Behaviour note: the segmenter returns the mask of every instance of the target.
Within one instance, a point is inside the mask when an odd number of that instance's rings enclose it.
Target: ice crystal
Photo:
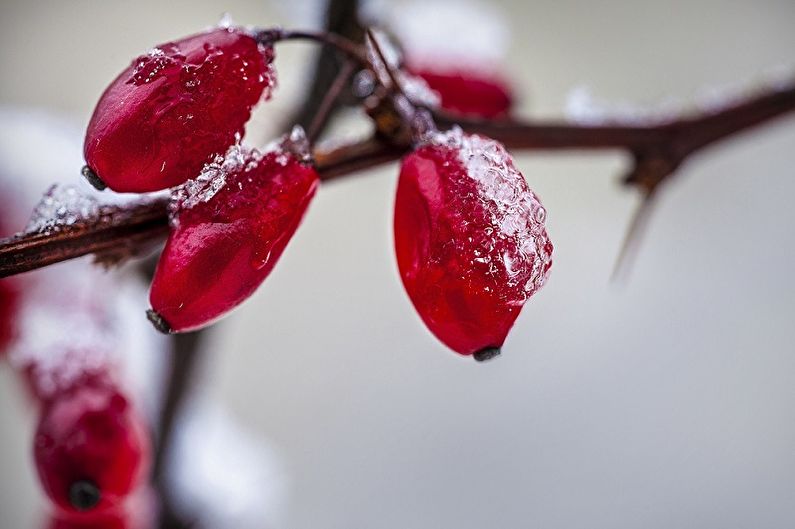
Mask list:
[[[501,144],[491,139],[476,135],[465,134],[460,128],[456,127],[446,132],[432,134],[428,140],[434,144],[449,147],[457,153],[458,160],[466,170],[462,174],[462,178],[476,181],[478,191],[477,197],[487,219],[486,224],[477,228],[471,224],[467,230],[472,234],[474,247],[472,262],[487,269],[490,274],[503,274],[508,286],[523,285],[523,293],[514,302],[523,303],[526,298],[542,287],[547,277],[551,260],[551,245],[545,229],[546,211],[533,191],[529,189],[523,176],[514,165],[512,157]],[[470,196],[455,197],[462,202],[458,210],[465,211],[465,202],[472,201]],[[460,189],[464,194],[466,189],[472,187],[466,182],[460,182]]]
[[[262,158],[259,151],[236,143],[230,147],[224,156],[218,155],[213,161],[205,166],[197,178],[188,181],[173,191],[170,206],[170,210],[172,223],[176,221],[176,217],[179,211],[194,208],[197,204],[211,200],[217,192],[224,188],[228,174],[239,171],[247,164],[254,163]]]
[[[38,232],[47,233],[60,230],[64,227],[70,226],[96,218],[99,213],[99,202],[94,198],[83,194],[73,186],[56,184],[50,187],[36,206],[26,228],[26,232]]]

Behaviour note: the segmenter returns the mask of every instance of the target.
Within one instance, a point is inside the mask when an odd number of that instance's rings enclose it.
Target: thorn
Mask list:
[[[398,93],[406,97],[404,92],[391,66],[387,60],[374,33],[371,28],[368,28],[366,33],[369,40],[369,43],[375,52],[379,60],[387,73],[393,89]]]
[[[655,194],[654,189],[650,189],[643,194],[641,201],[634,212],[629,225],[622,242],[621,248],[615,262],[611,276],[611,282],[618,282],[621,276],[628,274],[630,268],[638,249],[640,240],[645,229],[649,218],[654,201]]]
[[[81,171],[82,174],[89,183],[96,189],[100,191],[106,190],[107,186],[101,178],[86,164]]]
[[[172,334],[172,330],[170,326],[161,315],[152,309],[148,309],[146,312],[147,318],[158,331],[164,334]]]
[[[483,362],[489,360],[498,356],[501,354],[501,349],[498,347],[487,347],[478,351],[473,354],[473,358],[478,362]]]

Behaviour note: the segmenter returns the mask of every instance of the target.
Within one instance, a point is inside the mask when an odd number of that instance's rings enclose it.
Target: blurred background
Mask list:
[[[197,391],[217,403],[266,448],[279,494],[263,495],[273,526],[286,529],[543,528],[787,528],[795,526],[795,274],[795,208],[795,120],[791,115],[694,156],[662,194],[628,279],[616,284],[608,279],[637,196],[618,185],[629,161],[620,153],[520,153],[516,162],[548,210],[548,230],[556,248],[550,282],[524,308],[498,359],[481,365],[446,350],[426,331],[403,291],[392,254],[391,213],[397,172],[394,164],[322,186],[302,226],[269,279],[251,299],[209,334]],[[597,100],[652,108],[674,98],[685,104],[760,85],[771,71],[795,70],[795,3],[788,1],[516,1],[477,4],[506,26],[504,66],[520,97],[519,115],[563,118],[572,88],[586,86]],[[0,100],[7,115],[28,116],[32,127],[46,113],[74,133],[52,150],[47,144],[13,143],[18,157],[41,165],[51,154],[52,181],[78,182],[84,128],[103,88],[136,56],[152,46],[215,24],[226,11],[241,25],[316,27],[323,23],[321,1],[4,1],[0,7]],[[47,504],[38,488],[30,454],[35,419],[7,365],[0,372],[0,527],[41,527]],[[278,47],[279,90],[247,128],[255,144],[272,138],[303,94],[315,49],[305,43],[287,43]],[[367,13],[391,21],[411,12],[405,3],[383,1],[368,3]],[[361,129],[362,117],[349,115],[334,129],[343,136]],[[8,149],[24,119],[0,124]],[[459,32],[478,40],[478,18]]]

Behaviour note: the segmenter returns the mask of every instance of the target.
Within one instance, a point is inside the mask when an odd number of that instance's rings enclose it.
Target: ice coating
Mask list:
[[[651,105],[645,105],[624,101],[609,101],[595,97],[589,87],[584,85],[577,86],[570,90],[566,98],[565,111],[566,118],[572,122],[585,125],[594,125],[617,124],[647,126],[664,125],[693,114],[717,113],[766,91],[776,91],[784,89],[795,82],[795,67],[780,65],[764,71],[754,79],[721,85],[716,84],[705,87],[689,98],[679,98],[671,97]]]
[[[246,164],[256,164],[261,158],[261,154],[257,150],[243,146],[238,143],[229,148],[225,155],[216,156],[213,162],[205,165],[198,177],[187,182],[172,191],[172,197],[169,206],[172,225],[176,224],[179,211],[190,209],[202,202],[206,202],[213,198],[226,184],[226,178],[228,174],[242,170]]]
[[[404,71],[399,72],[399,80],[402,90],[412,103],[432,109],[438,108],[441,104],[442,98],[440,94],[429,86],[428,82],[420,76],[414,75]]]
[[[143,192],[160,190],[179,185],[196,176],[204,165],[225,152],[243,132],[254,105],[263,98],[269,98],[276,83],[273,47],[260,45],[251,33],[240,27],[214,27],[208,31],[156,46],[138,58],[110,84],[98,103],[88,127],[84,148],[85,160],[92,171],[111,189],[122,192]]]
[[[511,156],[499,142],[477,135],[465,134],[460,128],[456,127],[449,131],[435,134],[430,139],[430,144],[453,148],[459,160],[466,170],[461,176],[475,181],[479,189],[478,198],[480,205],[487,214],[487,223],[483,226],[480,244],[473,249],[472,258],[473,266],[487,266],[490,274],[499,274],[511,288],[520,284],[523,288],[505,301],[521,304],[537,290],[542,287],[547,278],[551,263],[551,245],[545,229],[546,211],[533,191],[529,189],[523,176],[515,167]],[[502,246],[493,243],[494,239],[511,243]],[[465,193],[459,199],[468,200]],[[466,182],[462,182],[462,188],[467,186]]]
[[[100,210],[98,201],[94,198],[83,194],[75,186],[55,184],[46,192],[36,206],[26,227],[26,232],[37,232],[48,233],[69,226],[96,218]]]
[[[221,190],[226,186],[228,174],[250,172],[261,162],[265,155],[274,154],[275,161],[282,167],[286,166],[292,156],[304,163],[311,161],[311,153],[308,140],[302,127],[296,125],[290,133],[266,146],[262,151],[237,143],[231,146],[223,156],[217,156],[213,162],[206,165],[197,178],[190,180],[172,191],[172,197],[169,206],[171,226],[177,226],[180,212],[192,209],[199,204],[208,202]],[[236,184],[241,191],[245,183],[237,180]]]
[[[174,193],[170,209],[172,229],[157,266],[150,293],[151,318],[158,322],[158,328],[178,332],[198,329],[219,319],[245,300],[269,274],[298,226],[319,182],[318,176],[312,165],[303,163],[305,138],[299,128],[263,152],[237,146],[224,158],[209,166],[198,181],[188,183]]]
[[[489,358],[500,348],[526,300],[544,284],[551,266],[553,248],[545,229],[546,211],[514,165],[511,157],[501,144],[484,137],[466,134],[457,128],[447,132],[431,132],[413,153],[403,159],[395,203],[394,235],[398,265],[405,288],[419,314],[430,330],[446,345],[462,355],[474,355],[479,359]]]

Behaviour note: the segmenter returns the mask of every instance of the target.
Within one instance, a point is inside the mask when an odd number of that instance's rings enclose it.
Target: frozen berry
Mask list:
[[[237,146],[231,148],[225,157],[206,167],[198,179],[189,182],[175,192],[172,202],[172,230],[160,258],[150,292],[151,310],[148,316],[160,330],[177,332],[193,330],[205,326],[224,315],[251,295],[271,271],[300,222],[319,182],[317,172],[282,144],[268,152],[261,153],[255,150]]]
[[[545,210],[514,165],[512,158],[498,142],[456,129],[446,133],[435,133],[403,160],[396,197],[394,226],[397,261],[404,285],[416,309],[429,329],[444,343],[458,353],[486,359],[497,354],[525,301],[543,285],[551,265],[552,246],[545,229]]]
[[[114,507],[136,487],[148,463],[149,447],[144,425],[136,411],[123,395],[108,382],[99,378],[91,378],[82,381],[71,388],[58,393],[44,403],[42,416],[35,435],[34,457],[40,480],[47,494],[60,509],[73,512],[103,511]]]
[[[276,80],[272,65],[274,55],[272,47],[263,47],[244,29],[219,27],[184,39],[159,45],[137,59],[112,82],[100,99],[88,127],[84,149],[87,168],[83,173],[97,186],[105,185],[119,192],[149,192],[176,186],[197,175],[204,164],[225,151],[243,131],[253,105],[265,94],[269,95]]]
[[[513,100],[509,84],[497,74],[488,74],[479,72],[473,69],[469,70],[423,67],[425,68],[410,68],[411,72],[425,81],[430,88],[439,94],[441,100],[440,105],[442,109],[458,114],[488,119],[508,116]]]

